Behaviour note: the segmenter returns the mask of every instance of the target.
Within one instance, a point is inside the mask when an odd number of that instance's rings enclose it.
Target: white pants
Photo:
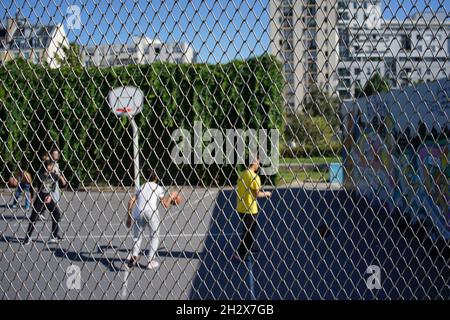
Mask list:
[[[158,211],[142,211],[138,219],[135,220],[132,233],[134,242],[132,253],[133,257],[138,257],[140,253],[142,241],[146,227],[149,226],[150,230],[150,250],[148,258],[148,261],[152,261],[158,249],[159,245],[159,228],[160,222],[159,215]]]

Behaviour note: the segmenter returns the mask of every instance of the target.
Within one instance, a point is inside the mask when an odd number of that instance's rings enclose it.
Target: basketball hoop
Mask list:
[[[132,117],[140,112],[142,106],[143,100],[143,94],[141,90],[135,87],[126,86],[116,88],[110,91],[108,95],[108,101],[111,108],[114,113],[119,117],[125,116]]]

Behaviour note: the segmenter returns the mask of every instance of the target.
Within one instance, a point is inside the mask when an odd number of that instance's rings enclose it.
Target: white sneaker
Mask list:
[[[157,261],[153,260],[149,262],[147,266],[147,269],[151,270],[154,269],[158,268],[160,264]]]
[[[59,243],[64,239],[60,236],[52,237],[54,236],[52,236],[48,241],[48,243]]]

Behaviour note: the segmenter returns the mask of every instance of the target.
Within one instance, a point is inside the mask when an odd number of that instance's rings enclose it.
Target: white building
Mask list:
[[[56,68],[60,65],[58,60],[62,59],[64,56],[63,48],[69,46],[66,34],[62,24],[52,25],[31,24],[27,19],[18,14],[13,18],[8,18],[5,26],[0,26],[0,61],[3,63],[20,57],[32,63],[39,64],[44,63],[48,64],[50,68]]]
[[[357,87],[363,88],[376,72],[388,79],[392,88],[397,88],[420,81],[427,82],[448,77],[450,73],[450,23],[445,14],[437,13],[416,14],[404,20],[393,19],[388,21],[382,18],[380,0],[338,0],[339,53],[340,59],[337,70],[339,81],[337,88],[339,95],[344,98],[352,98]]]
[[[283,62],[283,73],[286,81],[285,92],[286,107],[291,111],[300,111],[312,86],[316,86],[330,94],[337,94],[343,98],[350,98],[354,96],[356,87],[363,88],[376,72],[388,79],[393,89],[419,81],[430,81],[450,76],[450,21],[444,13],[416,15],[404,20],[387,20],[382,17],[382,0],[270,0],[270,22],[271,52]]]
[[[334,8],[336,0],[270,0],[270,14],[271,20],[270,25],[271,47],[272,54],[278,57],[283,63],[283,73],[286,81],[285,94],[286,105],[289,111],[299,111],[304,101],[308,98],[307,94],[314,85],[331,94],[332,94],[337,86],[338,80],[335,71],[339,60],[338,53],[337,13]]]
[[[125,65],[134,64],[148,64],[158,61],[162,61],[176,63],[191,63],[196,62],[197,55],[192,46],[185,42],[179,43],[163,43],[158,40],[149,38],[145,36],[137,36],[132,38],[131,44],[119,44],[105,45],[85,47],[83,51],[83,59],[85,66],[93,66],[104,67]]]

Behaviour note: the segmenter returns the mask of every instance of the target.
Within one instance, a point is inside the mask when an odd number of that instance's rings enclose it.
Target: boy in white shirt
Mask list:
[[[148,262],[147,269],[155,269],[160,265],[154,258],[159,246],[159,229],[160,221],[158,209],[159,201],[165,208],[169,208],[171,204],[175,204],[180,195],[174,192],[164,198],[165,190],[157,184],[158,179],[154,172],[150,171],[147,182],[137,191],[135,196],[133,196],[128,204],[128,211],[126,224],[129,229],[134,222],[132,233],[134,244],[131,255],[127,261],[127,266],[131,268],[137,264],[140,255],[143,233],[146,227],[150,226],[150,252],[148,258]]]

